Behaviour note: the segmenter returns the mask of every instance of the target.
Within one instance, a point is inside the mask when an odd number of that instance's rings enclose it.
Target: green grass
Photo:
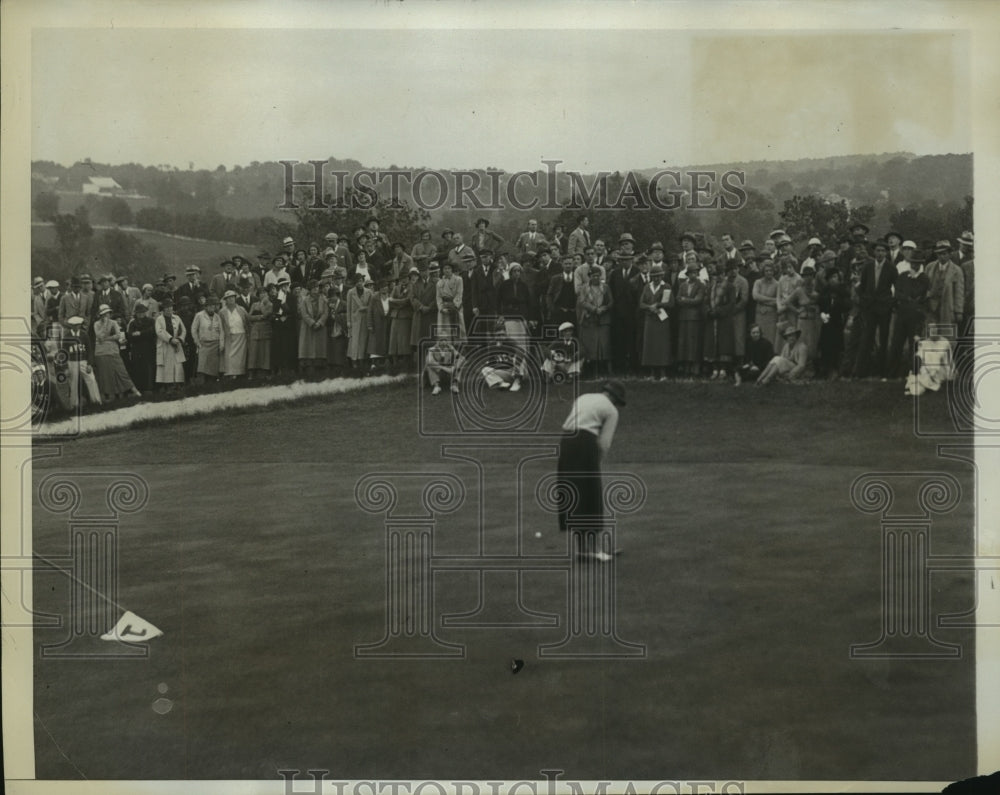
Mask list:
[[[125,232],[148,244],[156,246],[163,254],[166,264],[164,269],[150,267],[142,263],[137,263],[137,275],[143,279],[153,281],[167,272],[173,273],[177,278],[178,285],[184,281],[184,269],[191,264],[201,266],[203,279],[207,280],[220,271],[219,263],[235,254],[241,254],[248,257],[255,257],[258,252],[256,247],[250,244],[231,244],[222,242],[178,239],[156,231],[125,228]],[[45,247],[56,247],[54,226],[32,225],[32,246]],[[99,238],[105,230],[94,229],[95,238]]]
[[[437,522],[435,554],[470,554],[479,542],[479,498],[471,464],[441,458],[441,444],[471,441],[418,436],[413,382],[390,388],[232,416],[224,415],[69,442],[58,458],[37,461],[34,480],[58,470],[139,473],[150,485],[150,501],[141,514],[122,518],[118,601],[164,630],[145,661],[98,662],[38,659],[35,668],[36,762],[39,778],[278,778],[278,768],[329,768],[332,778],[539,779],[541,769],[562,768],[564,779],[863,779],[954,780],[975,774],[974,638],[971,630],[934,630],[942,640],[962,644],[963,658],[950,661],[850,661],[848,647],[877,639],[880,625],[880,534],[878,517],[855,511],[848,497],[852,480],[867,471],[948,471],[961,480],[966,497],[959,509],[933,524],[933,551],[958,555],[972,551],[973,479],[969,468],[936,457],[934,444],[914,435],[909,402],[898,385],[871,382],[733,389],[730,385],[632,383],[608,467],[640,476],[649,490],[643,510],[620,521],[617,633],[648,648],[646,660],[618,661],[538,659],[536,649],[563,636],[560,628],[437,630],[443,640],[467,645],[460,660],[357,660],[352,648],[382,638],[385,603],[385,536],[382,520],[357,509],[353,485],[371,471],[448,471],[461,476],[469,492],[466,506]],[[490,550],[513,545],[518,513],[511,468],[486,466],[483,541]],[[435,614],[469,612],[477,603],[475,576],[455,571],[435,577]],[[522,502],[524,554],[561,554],[565,541],[529,497]],[[531,573],[524,576],[523,603],[532,610],[565,615],[563,575]],[[943,573],[931,579],[934,614],[972,607],[971,577]],[[35,551],[65,555],[66,518],[47,514],[35,504]],[[66,580],[55,574],[35,573],[35,610],[66,613]],[[425,394],[426,427],[453,426],[450,397]],[[569,403],[548,405],[542,431],[555,434]],[[523,396],[489,393],[488,405],[508,414]],[[524,466],[528,485],[552,469],[551,458]],[[160,716],[151,707],[163,682],[175,709]],[[66,630],[35,630],[36,644],[59,642]],[[944,416],[944,394],[924,404],[939,420]],[[515,677],[506,666],[512,656],[527,662]]]

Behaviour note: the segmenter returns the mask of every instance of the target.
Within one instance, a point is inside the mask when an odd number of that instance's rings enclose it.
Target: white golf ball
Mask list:
[[[538,538],[542,537],[542,533],[540,531],[536,531],[535,533],[535,537]]]

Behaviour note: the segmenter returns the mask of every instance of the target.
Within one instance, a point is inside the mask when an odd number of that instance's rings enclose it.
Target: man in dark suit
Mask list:
[[[528,221],[528,228],[526,232],[521,233],[517,242],[517,246],[518,252],[522,258],[527,252],[537,254],[540,249],[547,246],[548,242],[544,235],[538,231],[538,225],[536,220],[533,219]]]
[[[608,271],[607,282],[612,298],[611,323],[612,362],[613,372],[617,375],[626,375],[635,363],[631,361],[635,343],[635,327],[637,303],[634,299],[632,280],[640,271],[634,266],[631,254],[620,253],[616,256],[614,266]]]
[[[743,259],[743,255],[736,247],[732,235],[727,233],[722,235],[722,241],[723,251],[716,259],[717,268],[720,273],[725,271],[727,262],[731,260],[736,262],[738,266],[742,264]]]
[[[236,264],[231,260],[227,260],[221,263],[222,272],[214,276],[209,283],[209,292],[221,300],[226,291],[236,289],[237,280],[236,273]],[[193,303],[197,306],[197,302],[193,296],[192,299]],[[175,299],[179,304],[179,298]],[[292,280],[295,280],[293,275]]]
[[[883,239],[874,243],[874,259],[867,262],[861,268],[858,290],[861,331],[855,374],[858,378],[873,374],[884,379],[888,374],[886,369],[890,322],[893,302],[893,285],[898,270],[888,261],[888,244]],[[874,368],[871,363],[874,348],[876,344]]]
[[[200,281],[201,269],[197,266],[189,266],[185,271],[188,280],[177,289],[174,294],[174,299],[175,303],[179,303],[181,296],[187,296],[195,306],[199,305],[198,296],[202,295],[207,297],[208,289],[204,283]]]
[[[593,243],[595,256],[594,263],[600,266],[606,272],[614,263],[610,256],[605,243],[603,239],[598,239]]]
[[[568,240],[567,253],[571,255],[576,254],[583,254],[590,245],[589,218],[585,215],[581,215],[578,219],[576,228],[570,234]]]
[[[574,266],[575,258],[571,255],[564,255],[561,263],[562,269],[560,274],[551,277],[546,294],[547,327],[557,330],[564,322],[574,323],[576,319],[576,293],[574,283]]]
[[[67,326],[68,318],[77,317],[84,319],[83,331],[88,332],[91,325],[90,319],[93,313],[93,293],[82,291],[82,280],[76,277],[72,277],[69,290],[62,295],[58,312],[58,321],[63,327]]]
[[[469,335],[486,336],[494,325],[493,319],[498,313],[498,281],[500,277],[495,267],[493,251],[485,248],[480,254],[480,263],[472,268],[469,273],[469,305],[471,306],[472,322],[469,326]]]
[[[90,324],[92,328],[94,322],[98,319],[100,306],[106,304],[111,308],[111,318],[116,321],[123,327],[126,322],[124,300],[121,294],[112,288],[113,279],[112,275],[102,275],[98,281],[98,291],[94,296],[91,308]]]

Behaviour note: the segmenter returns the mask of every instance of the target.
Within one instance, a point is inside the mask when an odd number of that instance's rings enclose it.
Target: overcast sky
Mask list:
[[[353,158],[371,166],[539,168],[541,157],[565,160],[563,168],[587,171],[900,151],[928,154],[971,151],[966,43],[960,34],[696,34],[653,31],[228,30],[91,28],[87,29],[36,29],[32,38],[32,157],[68,164],[87,157],[99,162],[187,165],[203,168],[279,159]]]

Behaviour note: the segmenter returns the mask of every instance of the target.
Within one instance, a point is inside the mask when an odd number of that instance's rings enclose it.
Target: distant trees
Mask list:
[[[82,260],[88,249],[90,241],[93,236],[93,230],[89,223],[88,213],[85,206],[81,205],[74,214],[60,214],[55,216],[53,220],[59,251],[65,264]]]
[[[784,230],[797,242],[814,236],[820,238],[827,246],[847,235],[851,226],[860,223],[867,225],[875,214],[875,208],[869,205],[849,209],[846,200],[832,201],[816,195],[796,196],[784,201],[784,207],[779,213]]]
[[[53,221],[59,210],[59,197],[54,193],[46,191],[37,194],[32,203],[32,208],[36,216],[43,222],[49,222]]]
[[[103,197],[100,204],[100,212],[109,222],[118,226],[125,226],[130,225],[133,221],[133,212],[127,201],[119,197]]]
[[[393,204],[390,199],[380,197],[369,210],[353,206],[363,202],[353,200],[353,188],[346,187],[341,202],[329,196],[325,200],[331,205],[325,210],[310,210],[305,202],[294,212],[299,225],[294,235],[303,248],[310,242],[321,244],[326,233],[334,231],[342,235],[351,233],[355,229],[364,225],[374,217],[379,221],[380,229],[391,241],[401,240],[409,247],[418,242],[421,230],[430,223],[430,213],[426,210],[412,205],[406,201],[399,201]],[[271,251],[280,250],[281,237],[276,236]]]
[[[907,239],[911,239],[921,248],[930,248],[936,240],[953,238],[964,231],[973,229],[973,196],[966,196],[961,205],[952,203],[942,206],[930,199],[918,205],[905,207],[895,210],[889,217],[889,226]]]
[[[116,275],[124,275],[134,280],[140,267],[147,273],[151,266],[158,270],[163,268],[165,261],[161,251],[154,245],[146,243],[135,236],[117,229],[110,229],[103,232],[95,253],[98,260]]]

